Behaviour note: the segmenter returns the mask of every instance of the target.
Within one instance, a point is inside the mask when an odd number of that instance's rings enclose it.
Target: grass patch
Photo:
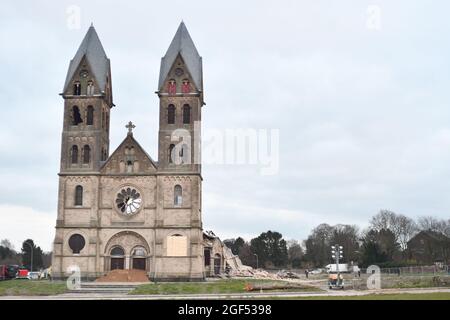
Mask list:
[[[302,297],[295,297],[285,299],[287,300],[450,300],[450,293],[446,292],[438,292],[436,293],[411,293],[389,294],[372,294],[360,296],[324,296]]]
[[[382,283],[382,288],[420,288],[441,287],[450,287],[450,276],[418,276],[416,277],[386,277]]]
[[[131,292],[132,295],[154,295],[161,294],[159,295],[180,294],[219,294],[242,293],[246,292],[245,290],[246,284],[256,285],[261,284],[267,285],[272,284],[284,284],[288,283],[284,281],[264,280],[255,280],[233,279],[228,280],[222,280],[211,282],[193,282],[171,283],[161,283],[153,284],[155,283],[141,285]],[[321,291],[317,288],[308,286],[301,286],[303,287],[293,289],[279,290],[277,292],[310,292]]]
[[[28,280],[22,279],[24,280],[14,280],[0,281],[0,296],[38,296],[55,295],[65,293],[67,289],[65,282],[51,282],[46,280],[38,281],[34,281]]]

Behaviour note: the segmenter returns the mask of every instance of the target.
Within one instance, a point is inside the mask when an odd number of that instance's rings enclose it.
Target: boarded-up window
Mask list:
[[[178,235],[173,235],[168,237],[167,240],[167,256],[187,256],[187,237],[177,234]]]

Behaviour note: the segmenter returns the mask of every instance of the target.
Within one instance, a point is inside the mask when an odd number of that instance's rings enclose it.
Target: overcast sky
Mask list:
[[[0,10],[0,99],[2,119],[0,130],[0,182],[0,239],[10,238],[18,249],[22,240],[32,238],[46,250],[50,250],[54,235],[63,110],[63,101],[60,96],[68,66],[92,21],[112,64],[113,95],[115,104],[111,118],[111,153],[126,136],[125,124],[131,119],[136,125],[135,137],[153,158],[157,160],[158,99],[156,94],[160,62],[180,22],[184,21],[203,59],[205,99],[207,104],[203,109],[203,129],[279,129],[279,173],[267,176],[261,175],[259,165],[204,165],[203,170],[203,217],[205,230],[212,230],[222,238],[243,236],[247,239],[269,229],[279,231],[288,239],[305,239],[312,228],[321,223],[345,223],[366,227],[369,219],[381,209],[389,209],[413,217],[432,215],[448,219],[450,215],[450,63],[448,1],[222,1],[3,1]],[[80,28],[74,28],[73,16],[67,13],[71,5],[79,6],[81,15]]]

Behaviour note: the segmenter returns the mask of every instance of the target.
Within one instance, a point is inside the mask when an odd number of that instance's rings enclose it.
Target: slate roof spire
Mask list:
[[[179,53],[184,61],[196,87],[201,91],[203,90],[202,67],[202,59],[198,52],[192,39],[183,21],[182,21],[179,26],[175,35],[165,55],[161,61],[160,75],[158,88],[161,89]]]
[[[105,90],[108,75],[110,68],[110,61],[107,56],[96,31],[92,23],[77,51],[77,52],[72,60],[71,60],[66,78],[63,92],[66,91],[71,81],[83,58],[85,57],[92,71],[100,90]]]

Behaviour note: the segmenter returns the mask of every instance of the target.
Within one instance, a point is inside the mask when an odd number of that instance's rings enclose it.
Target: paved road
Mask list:
[[[131,295],[119,294],[70,293],[54,296],[37,296],[33,297],[27,296],[10,296],[0,297],[0,300],[22,300],[26,299],[37,300],[185,300],[187,299],[192,300],[219,299],[217,300],[236,299],[251,299],[270,298],[274,297],[281,298],[309,297],[322,296],[360,296],[372,294],[387,294],[410,293],[414,294],[421,293],[428,293],[443,292],[450,293],[450,289],[444,288],[428,288],[426,289],[389,289],[357,291],[353,290],[318,292],[305,292],[267,293],[248,293],[226,294],[220,294],[180,295],[141,295],[135,296]]]

